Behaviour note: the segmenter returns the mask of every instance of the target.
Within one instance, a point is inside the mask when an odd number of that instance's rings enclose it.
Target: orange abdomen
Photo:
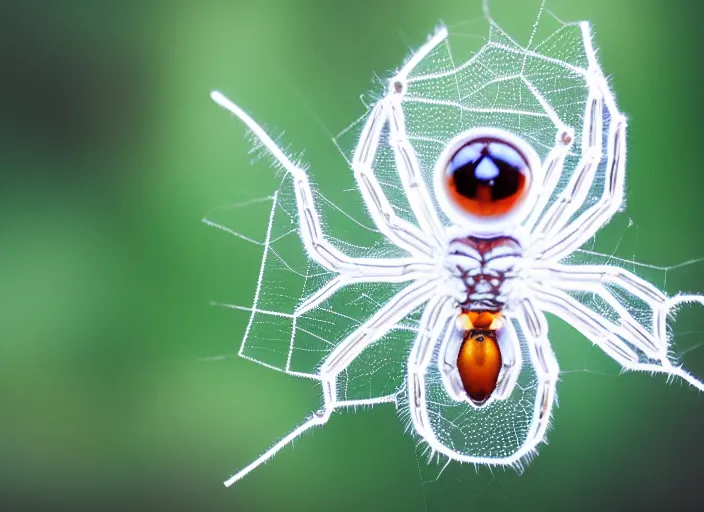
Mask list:
[[[464,389],[472,400],[477,403],[481,403],[490,397],[496,388],[498,378],[502,363],[501,353],[494,331],[474,330],[468,330],[465,335],[458,355],[457,366]]]

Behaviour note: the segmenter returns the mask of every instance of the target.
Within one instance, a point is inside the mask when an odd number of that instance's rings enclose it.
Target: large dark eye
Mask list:
[[[451,200],[464,211],[473,215],[485,217],[502,215],[511,211],[523,196],[527,189],[530,170],[527,160],[516,147],[501,139],[485,137],[469,140],[454,153],[447,164],[445,175],[447,189]]]

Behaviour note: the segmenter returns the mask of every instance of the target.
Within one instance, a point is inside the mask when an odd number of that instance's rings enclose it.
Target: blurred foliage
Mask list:
[[[285,142],[295,152],[303,150],[322,189],[334,198],[338,177],[347,171],[329,138],[364,112],[358,96],[373,84],[374,73],[383,78],[442,20],[458,32],[481,13],[480,0],[238,1],[142,2],[9,0],[0,6],[0,195],[0,406],[0,507],[4,509],[299,510],[594,510],[670,508],[692,509],[701,497],[702,397],[680,385],[646,375],[615,376],[583,371],[564,374],[549,443],[523,475],[452,466],[439,483],[422,483],[413,442],[390,406],[335,416],[326,427],[308,435],[230,490],[220,483],[299,422],[318,399],[315,387],[234,357],[247,320],[246,314],[211,307],[212,300],[249,304],[259,263],[258,251],[235,248],[232,239],[199,223],[211,208],[268,193],[267,185],[248,169],[248,148],[241,126],[208,100],[210,89],[222,89],[275,131],[286,128]],[[630,120],[628,214],[637,225],[637,259],[668,265],[703,255],[700,155],[702,118],[700,49],[701,5],[693,2],[654,0],[551,0],[547,6],[562,19],[593,21],[602,63]],[[498,21],[520,40],[527,40],[538,8],[538,1],[495,0],[490,3]],[[586,352],[600,365],[609,363],[565,326],[555,322],[552,337],[565,367],[580,368]]]

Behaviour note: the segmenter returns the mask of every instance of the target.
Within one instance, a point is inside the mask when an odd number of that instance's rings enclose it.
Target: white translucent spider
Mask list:
[[[445,28],[441,28],[389,79],[387,88],[362,120],[342,135],[356,137],[348,160],[372,226],[322,197],[311,187],[305,168],[293,161],[249,115],[217,91],[211,98],[242,121],[285,173],[280,189],[270,198],[271,208],[256,296],[251,315],[240,355],[271,368],[318,381],[322,387],[323,407],[224,484],[229,486],[266,461],[308,429],[325,424],[336,409],[392,402],[403,408],[413,431],[434,451],[452,460],[477,464],[518,466],[535,452],[550,422],[559,369],[548,338],[547,311],[566,321],[627,370],[659,371],[704,391],[704,384],[683,367],[668,330],[668,321],[680,303],[704,303],[702,295],[669,295],[629,270],[582,248],[623,207],[627,125],[596,59],[588,23],[562,23],[541,41],[521,46],[489,19],[490,33],[486,44],[466,62],[454,64]],[[335,239],[324,230],[337,222],[356,227],[375,240],[364,247]],[[237,234],[214,220],[208,223]]]

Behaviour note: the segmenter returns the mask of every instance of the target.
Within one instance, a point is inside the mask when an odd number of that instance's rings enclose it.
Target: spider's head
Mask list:
[[[506,233],[521,223],[534,201],[541,176],[536,175],[541,172],[540,158],[532,147],[519,137],[502,129],[482,127],[472,129],[455,137],[442,152],[435,168],[435,195],[442,209],[455,224],[465,227],[473,234],[480,236]]]

